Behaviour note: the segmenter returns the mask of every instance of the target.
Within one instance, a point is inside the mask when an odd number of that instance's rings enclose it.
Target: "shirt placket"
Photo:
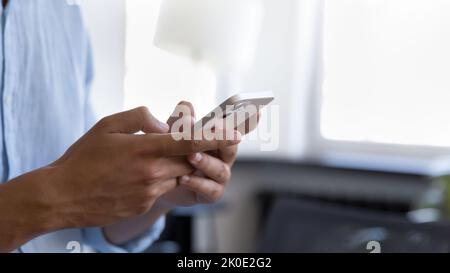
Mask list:
[[[2,91],[1,97],[2,101],[3,143],[2,151],[3,167],[3,179],[7,180],[11,179],[11,175],[15,175],[10,171],[17,165],[18,157],[10,156],[10,154],[14,154],[14,149],[16,142],[15,135],[15,126],[18,126],[13,113],[13,105],[14,77],[12,77],[15,69],[13,65],[14,61],[10,59],[14,56],[14,45],[10,44],[14,42],[14,35],[11,31],[11,6],[17,1],[10,1],[7,7],[3,9],[2,21],[3,25],[2,42],[2,63],[3,69],[2,74],[3,76]]]
[[[4,114],[5,110],[4,97],[4,87],[5,71],[4,64],[5,66],[4,41],[5,25],[6,19],[6,15],[4,11],[3,6],[0,6],[0,40],[0,97],[1,101],[0,122],[0,177],[0,183],[5,182],[7,178],[8,172],[9,167],[7,161],[7,157],[5,147],[6,146],[5,141],[5,128],[4,124],[5,124]]]

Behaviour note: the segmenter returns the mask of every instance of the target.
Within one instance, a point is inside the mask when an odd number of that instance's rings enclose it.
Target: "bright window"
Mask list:
[[[324,25],[324,77],[320,127],[323,138],[333,140],[433,146],[450,146],[450,0],[325,0]]]

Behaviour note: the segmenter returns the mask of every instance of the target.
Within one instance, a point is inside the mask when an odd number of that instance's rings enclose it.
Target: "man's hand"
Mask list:
[[[187,157],[189,163],[197,170],[193,173],[179,177],[178,180],[181,185],[165,194],[157,201],[160,205],[172,208],[176,206],[190,206],[198,204],[213,203],[218,201],[223,195],[226,187],[231,177],[231,169],[236,159],[238,149],[238,145],[233,145],[221,147],[215,150],[204,153],[193,153]],[[188,102],[181,102],[177,107],[181,106],[190,111],[176,111],[184,114],[177,116],[171,116],[168,121],[170,127],[179,119],[184,119],[186,124],[193,126],[195,119],[195,112],[193,106]],[[241,133],[245,134],[254,129],[256,125],[251,126],[247,123]]]
[[[174,134],[156,134],[151,132],[168,130],[167,126],[157,121],[146,108],[139,108],[118,114],[103,119],[78,141],[58,160],[48,167],[26,174],[0,187],[0,218],[3,222],[0,226],[0,251],[11,250],[37,235],[59,229],[94,226],[105,226],[130,217],[143,214],[148,211],[159,197],[176,188],[177,184],[173,178],[191,173],[193,169],[182,156],[198,152],[203,152],[237,144],[240,140],[174,140],[180,138]],[[141,131],[147,134],[134,134]]]
[[[176,140],[172,134],[156,134],[152,133],[167,125],[159,123],[145,107],[133,110],[108,117],[102,120],[70,149],[64,157],[53,165],[61,174],[64,179],[58,180],[56,200],[62,205],[69,204],[78,209],[71,220],[79,226],[100,226],[114,222],[120,219],[142,214],[148,211],[159,197],[175,188],[177,184],[173,182],[171,178],[190,173],[192,169],[180,156],[196,152],[205,151],[236,144],[238,141],[202,140]],[[148,134],[135,135],[141,131]],[[64,197],[60,201],[59,196]]]

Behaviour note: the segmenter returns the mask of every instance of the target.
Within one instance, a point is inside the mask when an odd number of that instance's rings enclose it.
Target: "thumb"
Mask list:
[[[193,122],[195,119],[195,111],[193,105],[189,102],[185,101],[181,101],[181,102],[177,104],[174,111],[169,118],[167,122],[167,123],[171,128],[177,120],[184,118],[189,118],[190,122],[193,127]]]
[[[140,107],[131,110],[119,113],[104,118],[95,126],[99,129],[105,132],[112,133],[116,133],[133,134],[141,131],[145,133],[167,133],[169,130],[169,126],[155,118],[150,112],[147,107]]]

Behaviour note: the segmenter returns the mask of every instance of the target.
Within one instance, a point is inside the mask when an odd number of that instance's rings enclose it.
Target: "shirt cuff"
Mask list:
[[[91,228],[87,228],[83,229],[84,242],[99,252],[106,253],[137,253],[142,252],[152,245],[160,236],[165,226],[165,217],[163,216],[158,219],[153,226],[140,236],[139,237],[121,245],[115,245],[109,242],[105,237],[103,232],[103,228],[99,227]]]

